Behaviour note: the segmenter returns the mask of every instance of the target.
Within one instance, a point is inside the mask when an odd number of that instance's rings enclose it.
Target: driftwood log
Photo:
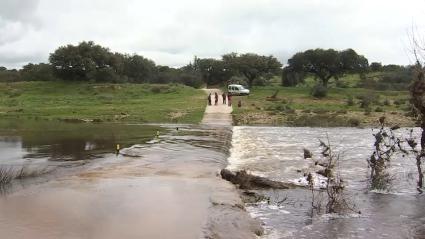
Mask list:
[[[276,181],[271,180],[263,177],[252,175],[246,172],[245,170],[239,171],[235,173],[227,169],[222,169],[220,174],[222,178],[234,184],[239,186],[240,189],[254,190],[257,189],[287,189],[294,188],[297,186],[293,184]]]

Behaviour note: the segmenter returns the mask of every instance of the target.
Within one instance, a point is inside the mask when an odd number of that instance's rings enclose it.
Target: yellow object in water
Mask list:
[[[117,144],[116,146],[116,150],[119,151],[120,149],[120,144]]]
[[[156,137],[159,137],[160,134],[158,130],[156,133]]]

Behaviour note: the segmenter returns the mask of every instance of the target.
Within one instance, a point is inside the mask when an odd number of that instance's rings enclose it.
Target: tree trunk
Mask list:
[[[254,79],[255,81],[255,76],[254,78],[250,77],[247,77],[248,81],[248,85],[249,89],[252,89],[253,83]]]

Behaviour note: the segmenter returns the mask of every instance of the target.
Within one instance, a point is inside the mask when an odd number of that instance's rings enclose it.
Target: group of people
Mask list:
[[[232,106],[232,96],[223,92],[222,96],[222,100],[223,104],[228,104],[228,106]],[[219,96],[217,92],[214,93],[215,98],[214,105],[218,105]],[[212,97],[211,92],[208,96],[208,105],[212,105]]]

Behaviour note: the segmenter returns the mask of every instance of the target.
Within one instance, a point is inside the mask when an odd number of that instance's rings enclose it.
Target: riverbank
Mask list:
[[[94,84],[78,82],[19,82],[15,83],[0,83],[0,117],[8,118],[56,120],[76,122],[126,122],[149,123],[198,123],[202,119],[205,106],[205,93],[200,90],[177,84],[162,85],[144,84]]]
[[[391,124],[409,127],[415,125],[414,120],[410,117],[409,96],[407,91],[377,91],[360,88],[330,88],[328,96],[322,99],[318,99],[310,96],[310,88],[306,87],[292,87],[266,86],[264,87],[254,87],[249,96],[242,96],[234,97],[234,103],[241,101],[243,107],[235,107],[233,113],[234,125],[261,125],[309,127],[358,127],[377,126],[379,117],[385,116],[388,123]]]
[[[204,112],[206,101],[206,92],[186,86],[174,84],[164,85],[142,84],[94,84],[78,82],[18,82],[16,83],[0,83],[0,117],[7,118],[54,120],[74,122],[108,122],[171,123],[195,124],[201,122]],[[308,126],[313,127],[358,127],[377,126],[379,117],[385,116],[388,123],[409,127],[416,124],[409,115],[408,95],[407,91],[376,91],[357,88],[331,88],[327,97],[322,99],[317,99],[310,96],[308,87],[284,87],[276,86],[254,87],[250,96],[233,97],[235,107],[232,116],[234,125]],[[243,107],[236,107],[239,99]]]

